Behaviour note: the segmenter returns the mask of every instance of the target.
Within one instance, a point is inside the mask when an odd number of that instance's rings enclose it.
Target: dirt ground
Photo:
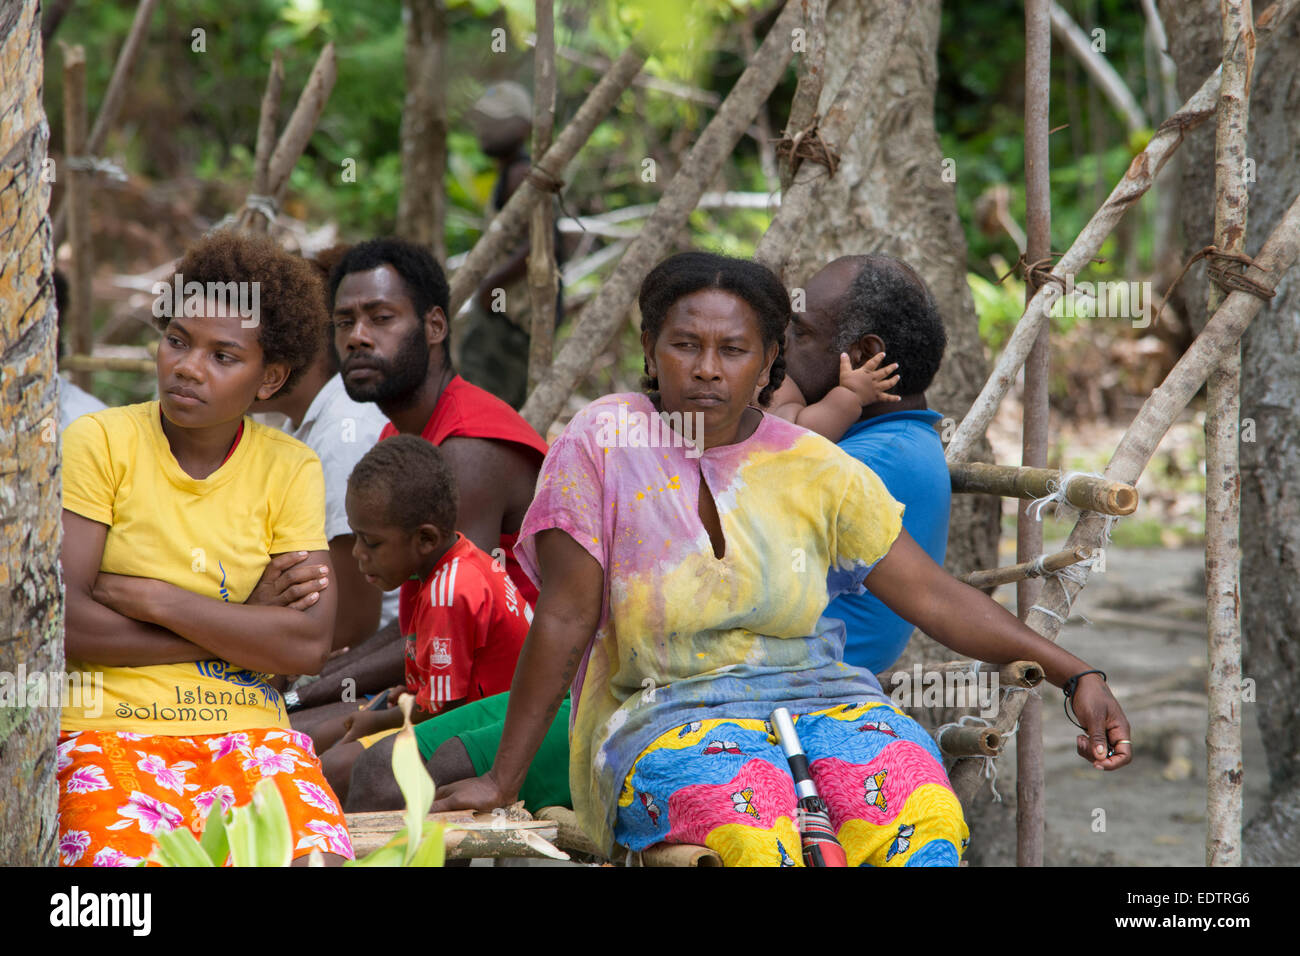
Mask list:
[[[1109,683],[1132,723],[1135,759],[1127,768],[1110,774],[1097,771],[1076,756],[1075,730],[1063,713],[1061,692],[1054,687],[1043,690],[1046,806],[1045,864],[1076,866],[1204,866],[1206,825],[1206,654],[1202,549],[1108,550],[1106,572],[1093,574],[1062,634],[1061,644],[1107,672]],[[1253,704],[1243,703],[1243,763],[1245,771],[1245,817],[1248,821],[1267,795],[1267,770]],[[998,789],[1014,808],[1015,755],[1014,741],[999,760]],[[1091,626],[1081,622],[1082,615],[1093,619]]]

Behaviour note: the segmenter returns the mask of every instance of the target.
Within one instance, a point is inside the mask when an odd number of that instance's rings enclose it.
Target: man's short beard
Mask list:
[[[400,408],[409,405],[413,400],[415,393],[424,382],[428,373],[429,349],[423,324],[417,324],[411,335],[400,344],[397,354],[391,362],[382,363],[372,357],[371,361],[379,366],[379,375],[375,380],[357,384],[350,383],[345,375],[344,380],[345,390],[351,399],[358,402],[371,402]]]

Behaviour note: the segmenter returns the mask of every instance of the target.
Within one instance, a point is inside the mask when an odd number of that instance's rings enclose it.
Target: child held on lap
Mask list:
[[[347,735],[322,756],[327,777],[345,799],[352,763],[364,748],[401,727],[403,718],[396,701],[403,692],[416,696],[416,723],[474,700],[508,691],[533,612],[500,564],[455,529],[458,497],[454,477],[438,448],[422,438],[400,434],[378,444],[360,460],[349,479],[345,510],[356,539],[353,554],[368,582],[385,591],[401,587],[399,623],[406,640],[406,682],[388,690],[385,705],[340,718]]]

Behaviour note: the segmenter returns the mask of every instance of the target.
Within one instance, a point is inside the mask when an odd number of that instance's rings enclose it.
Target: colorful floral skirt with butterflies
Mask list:
[[[747,719],[698,721],[667,731],[641,753],[623,785],[614,832],[618,843],[636,851],[661,842],[704,845],[718,852],[727,866],[802,866],[794,787],[788,764],[767,721]],[[839,706],[794,718],[811,772],[851,866],[956,866],[970,836],[958,801],[945,774],[937,746],[921,726],[889,705],[875,703]]]
[[[222,811],[251,802],[253,789],[264,778],[274,779],[290,817],[295,857],[307,855],[315,848],[351,859],[354,855],[343,814],[315,756],[310,738],[296,731],[272,728],[215,735],[148,736],[127,732],[99,731],[61,732],[58,745],[59,861],[62,866],[137,866],[150,855],[155,833],[187,826],[198,836],[209,811],[218,803]]]

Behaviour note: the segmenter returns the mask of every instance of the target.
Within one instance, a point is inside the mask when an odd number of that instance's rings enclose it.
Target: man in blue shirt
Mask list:
[[[902,526],[939,565],[945,558],[952,487],[942,445],[934,426],[942,416],[928,409],[924,393],[939,368],[947,338],[934,299],[919,276],[903,262],[888,256],[876,254],[838,258],[817,273],[805,287],[805,311],[793,314],[786,336],[786,368],[810,404],[821,400],[838,382],[840,352],[847,352],[855,369],[883,350],[888,362],[897,362],[900,380],[893,390],[902,400],[864,406],[860,419],[837,441],[841,448],[876,472],[892,495],[906,506]],[[879,673],[890,667],[905,649],[913,627],[870,593],[837,597],[826,609],[826,616],[843,620],[846,628],[845,662]]]

